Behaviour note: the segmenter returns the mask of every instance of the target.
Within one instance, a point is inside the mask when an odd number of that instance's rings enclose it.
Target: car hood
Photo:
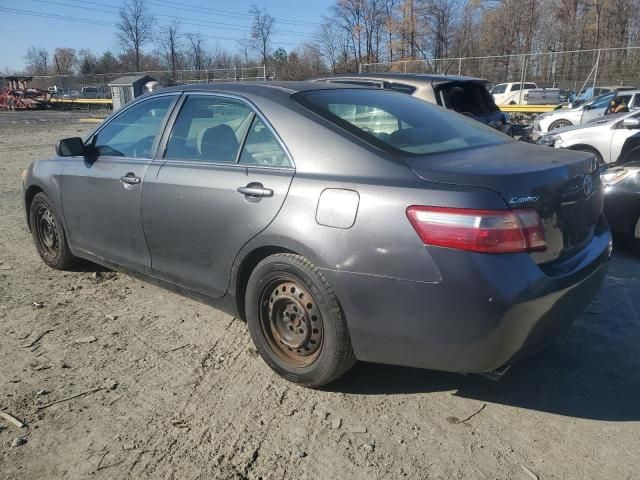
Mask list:
[[[546,112],[538,116],[538,118],[548,118],[556,116],[560,116],[572,113],[580,112],[583,108],[563,108],[559,109]]]

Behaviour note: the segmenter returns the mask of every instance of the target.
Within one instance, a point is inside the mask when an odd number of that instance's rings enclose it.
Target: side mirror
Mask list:
[[[61,140],[56,148],[56,153],[60,156],[64,157],[71,156],[83,156],[86,150],[84,143],[82,139],[78,137],[73,137]]]
[[[640,128],[640,119],[632,117],[628,117],[623,120],[622,124],[624,128],[631,129],[636,129]]]

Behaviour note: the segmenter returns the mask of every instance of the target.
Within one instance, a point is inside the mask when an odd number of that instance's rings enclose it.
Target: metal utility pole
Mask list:
[[[600,58],[601,51],[599,48],[597,51],[596,64],[595,62],[594,73],[593,83],[594,93],[594,98],[595,96],[595,90],[598,73],[599,62]]]

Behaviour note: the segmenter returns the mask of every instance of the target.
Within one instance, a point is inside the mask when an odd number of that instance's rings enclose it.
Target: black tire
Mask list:
[[[44,263],[53,269],[63,270],[67,269],[76,263],[76,258],[71,254],[63,227],[59,217],[52,203],[45,193],[42,192],[35,195],[32,201],[29,212],[29,219],[32,237],[37,250]]]
[[[573,150],[580,151],[591,153],[595,156],[597,163],[599,166],[604,164],[604,161],[602,156],[596,149],[588,147],[578,147],[574,148],[570,148]]]
[[[573,125],[570,121],[562,119],[558,120],[557,120],[550,125],[548,129],[550,131],[555,129]]]
[[[348,371],[354,365],[355,360],[345,318],[335,292],[320,271],[305,258],[299,255],[282,253],[269,256],[260,262],[252,272],[246,288],[245,309],[248,327],[255,346],[266,363],[278,374],[289,381],[309,387],[317,387],[330,383]]]

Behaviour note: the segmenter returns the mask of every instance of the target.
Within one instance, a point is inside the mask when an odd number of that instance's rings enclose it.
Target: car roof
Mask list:
[[[614,93],[617,95],[631,95],[640,94],[640,89],[635,89],[631,90],[613,91],[610,93]]]
[[[318,83],[310,81],[248,81],[246,82],[220,82],[204,84],[178,85],[158,90],[153,93],[164,93],[174,91],[186,92],[193,91],[215,92],[239,94],[247,96],[272,97],[289,97],[296,93],[305,91],[352,88],[369,88],[360,86],[351,86]]]
[[[399,81],[414,86],[421,86],[426,83],[434,85],[451,82],[474,82],[489,83],[488,80],[474,77],[438,74],[402,73],[362,73],[360,74],[351,74],[337,75],[329,77],[324,77],[313,80],[316,82],[331,80],[347,79],[360,80],[385,81]]]
[[[598,86],[595,88],[608,89],[615,91],[636,90],[637,90],[637,87],[629,85],[616,85],[612,86],[608,85],[603,85],[605,86]]]

